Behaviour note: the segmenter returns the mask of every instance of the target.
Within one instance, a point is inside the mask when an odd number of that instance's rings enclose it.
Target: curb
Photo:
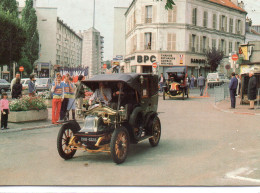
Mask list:
[[[4,130],[0,130],[0,133],[4,133],[19,132],[24,131],[35,130],[40,129],[49,128],[61,126],[64,124],[57,125],[51,124],[48,125],[46,125],[31,127],[26,128],[12,129]],[[77,121],[78,123],[82,123],[84,121]]]
[[[213,103],[213,107],[218,110],[222,112],[233,114],[249,115],[260,116],[260,113],[255,113],[241,112],[231,111],[222,109],[216,106],[218,105],[214,104]]]

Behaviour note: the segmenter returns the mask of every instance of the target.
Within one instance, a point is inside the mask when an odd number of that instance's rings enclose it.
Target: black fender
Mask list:
[[[70,120],[70,121],[64,124],[64,125],[67,124],[65,125],[70,125],[70,127],[75,131],[73,132],[78,132],[82,129],[81,128],[79,124],[76,120]]]
[[[151,112],[147,113],[147,114],[145,118],[145,129],[148,135],[152,135],[153,130],[152,132],[151,128],[151,124],[153,120],[156,116],[158,116],[157,112]]]

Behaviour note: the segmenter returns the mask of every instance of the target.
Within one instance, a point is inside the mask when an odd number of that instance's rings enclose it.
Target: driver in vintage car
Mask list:
[[[93,101],[104,103],[107,107],[108,106],[112,98],[112,93],[110,88],[105,88],[105,86],[103,82],[100,82],[99,85],[99,89],[96,89],[93,95],[91,96],[89,100],[89,104],[90,106],[93,105]]]

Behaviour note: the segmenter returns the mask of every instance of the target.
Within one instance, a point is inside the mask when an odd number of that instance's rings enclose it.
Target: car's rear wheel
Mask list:
[[[128,132],[126,128],[121,126],[121,127],[115,129],[112,135],[110,146],[111,154],[113,161],[118,164],[123,163],[127,157],[127,156],[129,149],[129,136]]]
[[[57,141],[57,146],[58,152],[61,157],[66,160],[72,158],[76,152],[76,150],[74,146],[70,146],[69,143],[72,138],[78,129],[79,128],[74,128],[78,126],[71,123],[65,123],[61,128],[58,134]]]
[[[159,144],[161,133],[161,126],[159,118],[156,116],[153,120],[152,124],[152,128],[153,136],[150,138],[149,139],[150,145],[153,147],[157,146]]]

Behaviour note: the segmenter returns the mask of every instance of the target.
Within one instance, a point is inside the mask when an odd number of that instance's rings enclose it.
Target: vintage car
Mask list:
[[[106,84],[106,88],[111,89],[112,93],[118,91],[118,82],[122,83],[124,87],[120,87],[121,93],[116,97],[112,96],[111,104],[105,105],[98,101],[96,102],[95,106],[91,106],[84,111],[84,124],[81,126],[75,121],[68,122],[62,126],[58,134],[57,141],[57,148],[60,156],[66,160],[72,158],[77,150],[80,149],[93,153],[98,152],[106,152],[110,153],[112,158],[115,163],[119,164],[125,161],[129,150],[129,144],[131,143],[135,144],[148,138],[152,147],[157,146],[159,142],[161,134],[161,125],[157,114],[158,100],[158,76],[150,74],[105,74],[101,75],[98,75],[88,80],[82,81],[82,83],[93,91],[99,88],[99,82]]]
[[[181,97],[184,101],[185,95],[186,95],[188,99],[189,96],[189,89],[187,77],[187,66],[175,66],[166,70],[166,72],[168,76],[168,78],[164,87],[163,88],[163,100],[167,99],[165,98],[168,97],[168,98],[175,97]]]

